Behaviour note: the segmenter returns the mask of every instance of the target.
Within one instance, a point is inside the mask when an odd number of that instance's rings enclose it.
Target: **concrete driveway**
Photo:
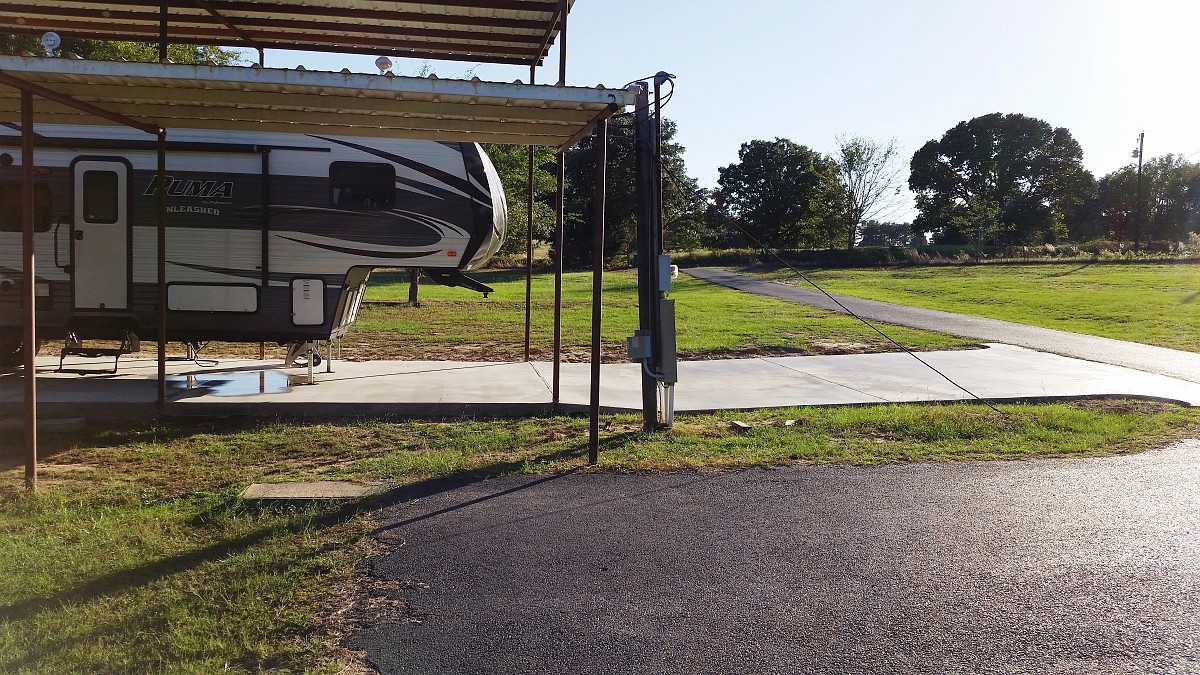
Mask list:
[[[749,470],[722,474],[592,475],[511,478],[455,487],[429,485],[421,498],[385,509],[379,537],[392,551],[371,561],[371,584],[405,605],[376,617],[348,640],[384,673],[884,673],[1200,672],[1200,442],[1132,456],[1088,459]]]
[[[989,342],[1003,343],[1054,354],[1125,367],[1200,383],[1200,354],[1126,341],[1043,328],[1004,321],[876,301],[835,294],[834,298],[856,314],[866,319],[951,334]],[[844,311],[827,296],[813,289],[771,282],[713,268],[692,268],[684,271],[696,278],[733,289],[807,304],[838,312]]]

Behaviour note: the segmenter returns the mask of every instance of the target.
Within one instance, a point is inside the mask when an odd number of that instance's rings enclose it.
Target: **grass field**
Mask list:
[[[423,278],[419,291],[420,307],[408,306],[408,272],[384,270],[373,273],[359,318],[342,343],[342,357],[349,360],[412,360],[515,361],[524,359],[525,280],[523,271],[490,271],[471,274],[497,291],[488,298],[467,289],[443,287]],[[679,354],[684,359],[736,358],[760,355],[845,354],[896,350],[894,346],[855,320],[836,313],[784,301],[741,293],[682,276],[670,292],[676,303]],[[626,362],[625,338],[633,334],[638,324],[636,273],[630,269],[605,273],[602,346],[606,362]],[[563,360],[589,361],[591,337],[591,273],[566,273],[563,282]],[[550,360],[553,354],[553,274],[539,271],[533,278],[531,342],[531,359]],[[913,350],[965,348],[975,343],[943,334],[889,325],[885,330],[898,342]],[[259,344],[214,342],[204,348],[203,357],[257,357]],[[283,358],[286,349],[270,343],[265,347],[268,358]],[[62,343],[46,343],[41,354],[55,356]],[[174,356],[184,355],[184,346],[171,343],[168,352]]]
[[[233,672],[339,672],[353,657],[338,647],[337,636],[370,608],[353,601],[380,601],[352,571],[367,553],[375,502],[266,506],[240,501],[236,495],[249,482],[317,478],[357,479],[436,490],[436,480],[471,481],[497,475],[599,470],[646,471],[838,462],[853,463],[1097,455],[1140,451],[1198,431],[1200,411],[1160,404],[1111,401],[1071,405],[1001,406],[999,414],[981,406],[882,406],[679,417],[674,431],[648,435],[639,431],[636,416],[610,416],[599,468],[586,468],[586,419],[559,417],[520,420],[431,422],[352,421],[329,423],[186,421],[135,426],[95,426],[70,434],[43,433],[42,491],[30,496],[20,489],[19,433],[0,431],[0,672],[26,673]],[[729,426],[733,418],[753,426],[741,433]]]
[[[1072,263],[1045,265],[977,265],[823,270],[804,273],[829,291],[864,298],[961,313],[1186,350],[1200,352],[1200,264],[1128,264]],[[807,287],[786,268],[763,273],[768,278]]]
[[[475,276],[497,290],[490,298],[459,288],[446,288],[424,281],[420,288],[421,307],[407,307],[407,273],[383,271],[373,275],[365,298],[369,301],[345,342],[346,353],[358,358],[446,359],[457,360],[518,360],[523,357],[525,279],[522,271],[485,272]],[[671,294],[677,305],[678,348],[683,358],[726,358],[759,354],[852,353],[890,350],[892,346],[858,322],[835,313],[717,287],[685,276],[675,281]],[[631,269],[605,273],[603,343],[606,359],[625,361],[624,339],[637,329],[636,275]],[[563,349],[566,361],[587,360],[590,347],[591,273],[567,273],[563,282]],[[549,359],[553,351],[553,275],[541,272],[534,277],[531,350],[535,359]],[[970,342],[935,333],[895,327],[889,331],[897,341],[915,349],[956,348]]]

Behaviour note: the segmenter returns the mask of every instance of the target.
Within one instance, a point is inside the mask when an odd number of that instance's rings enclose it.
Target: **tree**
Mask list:
[[[860,245],[865,246],[890,247],[909,245],[913,238],[910,223],[881,222],[874,220],[868,220],[862,223]]]
[[[1200,164],[1188,162],[1178,155],[1169,154],[1148,160],[1143,166],[1141,197],[1143,206],[1141,231],[1152,240],[1179,240],[1200,227]],[[1073,226],[1071,234],[1083,239],[1090,233],[1103,233],[1118,241],[1130,239],[1138,229],[1134,221],[1137,216],[1138,184],[1136,166],[1131,164],[1106,175],[1099,182],[1093,215],[1098,222],[1090,229],[1086,220]]]
[[[501,249],[502,253],[516,253],[525,250],[527,238],[529,191],[528,174],[528,146],[484,144],[483,149],[493,162],[504,188],[508,209],[508,226],[506,239]],[[535,149],[534,174],[534,239],[538,241],[548,241],[554,229],[555,215],[552,203],[556,188],[554,149],[546,147],[539,147]]]
[[[847,229],[847,248],[852,249],[859,236],[859,230],[867,220],[876,220],[892,214],[900,204],[901,176],[902,166],[898,163],[899,153],[895,139],[884,142],[857,136],[838,136],[838,173],[844,197],[844,224]]]
[[[611,119],[606,168],[607,180],[605,231],[605,253],[607,259],[628,258],[634,249],[637,220],[636,166],[633,121],[628,115]],[[664,249],[683,248],[698,240],[696,232],[704,228],[704,193],[686,172],[683,156],[685,148],[675,141],[677,126],[671,119],[662,121],[663,203]],[[563,260],[567,267],[590,267],[592,263],[595,184],[595,163],[594,136],[589,136],[567,153],[566,162],[564,245]]]
[[[935,240],[945,243],[962,243],[986,229],[983,219],[994,216],[992,243],[1023,244],[1041,238],[1051,242],[1064,233],[1063,217],[1095,190],[1095,179],[1082,166],[1082,149],[1066,128],[1052,128],[1047,122],[1022,115],[993,113],[964,122],[947,131],[940,140],[931,140],[912,156],[909,186],[917,196],[918,215],[913,224],[915,232],[934,232]]]
[[[1099,215],[1105,226],[1105,232],[1112,240],[1121,241],[1133,236],[1135,231],[1134,221],[1137,211],[1137,182],[1136,167],[1127,166],[1103,177],[1098,183],[1097,198]]]
[[[60,51],[63,55],[72,54],[88,60],[122,60],[137,62],[158,62],[158,48],[156,43],[112,41],[64,38]],[[170,44],[166,53],[171,62],[193,64],[234,65],[241,61],[241,55],[236,51],[213,46]],[[47,56],[38,36],[30,35],[0,35],[0,54],[31,54],[37,56]]]
[[[825,247],[833,244],[840,229],[840,207],[845,198],[838,180],[838,165],[831,158],[784,138],[777,138],[773,141],[756,140],[743,144],[739,152],[739,162],[719,169],[719,197],[725,208],[737,219],[750,235],[766,247]]]
[[[1200,164],[1187,162],[1183,157],[1172,154],[1150,159],[1143,167],[1143,190],[1145,226],[1143,230],[1151,240],[1181,240],[1200,214],[1197,208],[1200,204]]]

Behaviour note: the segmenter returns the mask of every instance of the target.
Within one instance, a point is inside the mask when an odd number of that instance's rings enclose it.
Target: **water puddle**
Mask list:
[[[289,392],[294,384],[300,383],[302,379],[277,370],[258,370],[244,372],[200,374],[171,376],[167,377],[167,386],[177,394],[183,392],[190,392],[194,395],[210,395],[222,397],[246,396],[260,394],[276,394]]]

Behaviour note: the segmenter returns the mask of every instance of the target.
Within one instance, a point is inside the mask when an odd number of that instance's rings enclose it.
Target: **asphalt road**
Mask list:
[[[750,470],[713,475],[576,475],[503,479],[452,488],[384,509],[380,541],[395,548],[371,561],[372,582],[408,606],[386,611],[347,640],[383,673],[1003,673],[1089,672],[1200,673],[1200,441],[1158,451],[1113,458]]]
[[[1043,328],[997,320],[832,294],[836,299],[856,314],[866,319],[951,334],[989,342],[999,342],[1056,354],[1131,368],[1200,383],[1200,354],[1113,339]],[[684,271],[693,277],[738,290],[802,303],[838,312],[845,311],[823,294],[815,290],[760,280],[713,268],[691,268]]]

